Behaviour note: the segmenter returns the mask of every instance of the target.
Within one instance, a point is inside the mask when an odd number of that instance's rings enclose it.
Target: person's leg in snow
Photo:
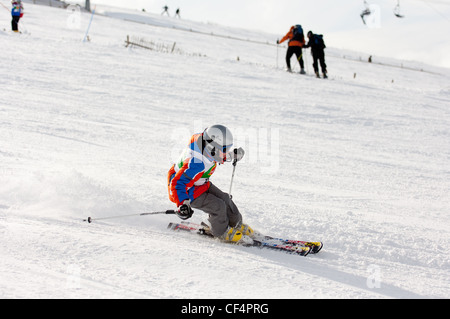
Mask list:
[[[18,26],[20,18],[19,16],[13,16],[12,19],[11,23],[12,27],[12,31],[17,32],[19,32]]]
[[[228,194],[222,191],[213,184],[211,183],[208,191],[204,193],[191,202],[191,207],[199,209],[210,215],[208,219],[210,223],[211,229],[210,228],[211,234],[215,237],[222,237],[230,227],[232,228],[238,226],[242,221],[242,216],[237,207]]]

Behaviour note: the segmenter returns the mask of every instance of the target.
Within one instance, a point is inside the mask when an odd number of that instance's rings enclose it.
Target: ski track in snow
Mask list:
[[[450,83],[447,69],[432,67],[428,73],[328,57],[330,80],[287,73],[275,67],[276,47],[227,39],[125,21],[120,17],[152,19],[164,26],[170,25],[170,19],[101,7],[98,11],[115,17],[95,16],[90,35],[92,42],[82,43],[83,30],[66,27],[67,14],[59,9],[27,4],[26,31],[21,36],[0,30],[1,63],[0,92],[0,233],[4,243],[0,247],[0,298],[422,298],[448,298],[450,292],[449,227],[450,187]],[[230,126],[248,153],[237,169],[232,195],[248,223],[265,234],[305,240],[322,240],[325,244],[321,253],[303,258],[272,251],[234,246],[165,229],[168,222],[178,220],[173,216],[149,216],[84,224],[81,219],[173,209],[167,198],[166,173],[191,134],[217,122]],[[127,34],[166,44],[175,43],[186,54],[171,54],[123,46]],[[185,21],[185,27],[259,39],[264,35]],[[218,168],[211,182],[228,191],[232,167],[227,165]],[[310,52],[305,56],[308,73],[312,73]],[[279,66],[284,65],[284,49],[279,48]],[[81,26],[88,24],[90,15],[82,13]],[[196,211],[192,221],[199,222],[205,215]],[[52,25],[47,24],[45,16],[52,16]],[[9,18],[5,9],[0,18]]]

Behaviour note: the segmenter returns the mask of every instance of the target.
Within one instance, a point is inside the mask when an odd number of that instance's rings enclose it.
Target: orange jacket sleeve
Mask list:
[[[278,42],[281,43],[289,39],[292,39],[293,37],[293,33],[292,29]]]

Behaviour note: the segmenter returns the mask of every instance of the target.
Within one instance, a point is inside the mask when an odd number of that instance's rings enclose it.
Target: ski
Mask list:
[[[260,234],[257,234],[257,236],[263,236],[264,239],[269,240],[274,239],[272,240],[277,240],[283,242],[287,244],[294,245],[306,246],[311,247],[311,253],[314,254],[318,253],[322,248],[324,243],[320,242],[303,241],[297,240],[287,239],[277,238],[269,236],[265,236]]]
[[[302,256],[306,256],[310,253],[316,253],[321,249],[323,245],[320,245],[319,249],[310,242],[306,242],[291,240],[285,240],[268,236],[262,235],[258,233],[252,236],[253,241],[251,244],[247,243],[241,245],[243,246],[256,247],[280,251],[288,253]],[[213,237],[204,233],[202,226],[194,223],[188,222],[182,222],[180,223],[169,223],[168,229],[175,231],[184,231],[204,236]]]

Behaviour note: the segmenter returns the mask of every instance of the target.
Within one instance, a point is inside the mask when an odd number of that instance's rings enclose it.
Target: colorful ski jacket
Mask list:
[[[13,16],[17,16],[22,17],[23,15],[23,6],[21,2],[15,2],[11,5],[13,5],[11,12],[12,17]]]
[[[208,154],[202,152],[201,146],[202,133],[192,135],[189,145],[183,152],[179,160],[171,168],[168,173],[168,183],[169,199],[178,206],[180,206],[184,200],[190,199],[192,201],[206,191],[207,191],[210,185],[209,179],[214,172],[217,166],[217,162]]]
[[[290,40],[288,44],[288,46],[296,46],[303,47],[305,43],[304,37],[303,36],[301,40],[294,39],[294,26],[292,26],[290,30],[279,42],[280,43],[281,43],[289,39]]]

